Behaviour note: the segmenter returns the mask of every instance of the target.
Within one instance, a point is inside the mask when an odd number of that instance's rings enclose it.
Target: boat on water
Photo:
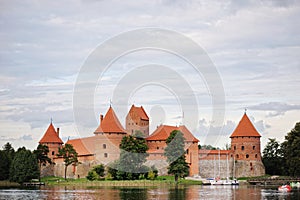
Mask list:
[[[283,192],[290,192],[292,189],[290,185],[283,185],[278,187],[278,191]]]
[[[223,185],[223,181],[217,178],[215,179],[210,181],[211,185]]]
[[[239,185],[239,181],[237,179],[233,179],[231,183],[233,185]]]

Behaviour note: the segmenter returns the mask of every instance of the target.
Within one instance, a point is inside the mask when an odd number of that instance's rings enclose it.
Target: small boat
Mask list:
[[[223,180],[223,185],[232,185],[232,182],[227,176],[226,180]]]
[[[290,192],[292,189],[290,185],[283,185],[278,187],[278,191],[283,192]]]
[[[223,181],[221,180],[219,179],[221,178],[214,178],[214,179],[210,181],[211,185],[223,185]]]
[[[236,179],[235,179],[230,183],[233,185],[239,185],[239,181]]]

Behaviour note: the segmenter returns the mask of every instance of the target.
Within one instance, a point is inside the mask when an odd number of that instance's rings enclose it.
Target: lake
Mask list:
[[[188,186],[178,186],[177,188],[174,186],[170,187],[166,186],[156,187],[143,187],[139,188],[135,187],[89,187],[67,186],[42,186],[39,188],[0,188],[0,199],[10,199],[14,200],[18,199],[22,200],[33,199],[62,199],[66,200],[73,199],[71,200],[82,199],[100,199],[107,200],[111,199],[116,200],[140,200],[145,199],[149,200],[160,199],[187,199],[191,200],[196,199],[227,199],[248,200],[265,199],[269,200],[277,199],[300,200],[300,189],[295,189],[289,193],[278,192],[276,188],[266,188],[258,186],[212,186],[190,185]]]

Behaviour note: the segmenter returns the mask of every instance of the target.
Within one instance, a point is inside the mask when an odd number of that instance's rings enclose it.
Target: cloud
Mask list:
[[[283,115],[288,111],[296,110],[300,110],[300,105],[284,103],[282,102],[270,102],[266,103],[263,103],[256,105],[248,107],[249,109],[254,110],[266,111],[268,112],[267,117],[273,117],[281,115]]]
[[[5,136],[0,136],[0,140],[3,141],[20,141],[18,140],[25,141],[29,141],[33,140],[32,136],[30,135],[24,135],[18,138],[14,138]]]

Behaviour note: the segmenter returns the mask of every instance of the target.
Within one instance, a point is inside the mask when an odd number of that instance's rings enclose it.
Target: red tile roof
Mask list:
[[[77,139],[68,140],[66,144],[71,144],[78,154],[79,156],[84,155],[91,155],[94,153],[92,153],[87,149],[88,143],[86,142],[90,139],[88,138],[84,138],[80,139],[81,138]]]
[[[145,139],[148,141],[159,141],[157,140],[163,141],[167,139],[172,131],[174,130],[178,130],[182,132],[184,137],[185,138],[187,142],[199,142],[199,140],[193,136],[193,134],[183,125],[178,127],[176,126],[175,126],[162,125],[158,127],[150,136]]]
[[[132,106],[128,114],[129,114],[132,119],[134,119],[134,115],[136,115],[140,117],[140,119],[145,120],[149,120],[149,118],[147,114],[142,106],[141,107],[137,107],[133,105]]]
[[[244,136],[257,137],[261,137],[261,136],[257,131],[248,117],[245,113],[240,121],[238,125],[234,131],[231,135],[230,138],[235,137]]]
[[[56,143],[63,144],[63,142],[60,138],[56,131],[55,130],[55,129],[52,123],[51,123],[45,133],[41,140],[39,142],[40,144],[47,143]]]
[[[123,128],[114,111],[112,108],[113,107],[110,107],[102,121],[101,121],[99,126],[95,131],[95,133],[126,133],[125,129]]]

